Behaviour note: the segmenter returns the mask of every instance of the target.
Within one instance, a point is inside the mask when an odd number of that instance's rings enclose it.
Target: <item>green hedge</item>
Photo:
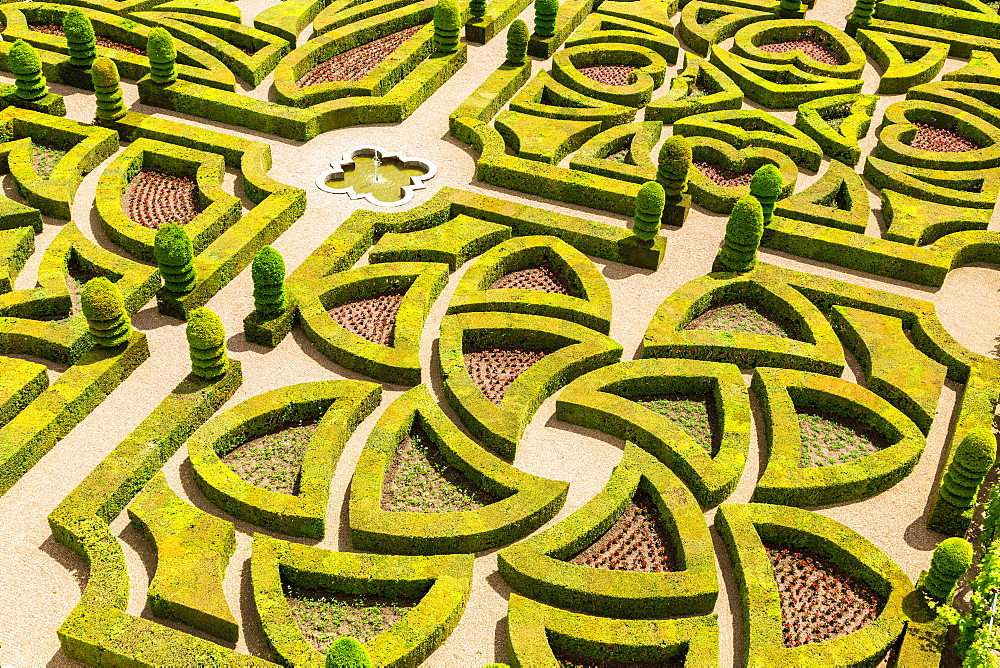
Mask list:
[[[551,74],[556,81],[584,94],[609,103],[638,107],[643,107],[651,101],[653,90],[663,85],[667,64],[661,55],[647,47],[636,44],[618,44],[612,43],[581,44],[561,49],[553,56]],[[610,65],[628,65],[636,68],[630,75],[630,84],[623,86],[615,86],[601,83],[584,75],[579,69],[595,66],[606,66]]]
[[[584,44],[621,44],[641,46],[652,50],[657,53],[670,64],[676,63],[680,52],[678,40],[673,34],[673,27],[666,21],[656,20],[662,17],[649,16],[659,9],[659,4],[631,6],[623,11],[616,8],[621,6],[604,3],[598,12],[590,14],[570,36],[566,43],[567,48]]]
[[[885,235],[885,239],[909,245],[922,246],[931,244],[952,233],[969,230],[987,230],[992,212],[991,210],[977,208],[959,207],[930,202],[885,189],[880,192],[884,220],[888,225]]]
[[[835,160],[854,166],[860,161],[861,155],[859,140],[867,135],[877,100],[876,96],[854,93],[823,98],[799,105],[794,126],[817,142],[826,154]],[[839,124],[836,128],[831,123],[839,119]]]
[[[753,23],[777,18],[778,3],[766,0],[755,2],[751,0],[742,0],[736,5],[725,2],[719,3],[702,0],[694,0],[683,4],[678,29],[678,34],[685,44],[700,56],[706,56],[712,45],[718,44],[734,36],[742,28]]]
[[[897,163],[874,156],[869,156],[866,161],[863,174],[870,184],[879,189],[889,189],[924,200],[947,205],[989,209],[993,208],[1000,190],[1000,168],[957,170],[943,170]]]
[[[571,169],[614,179],[625,180],[641,185],[656,178],[657,167],[653,162],[651,156],[661,134],[662,126],[661,121],[645,121],[620,125],[601,132],[583,144],[572,156],[570,162]],[[626,148],[630,149],[626,158],[622,163],[607,157]]]
[[[906,100],[887,107],[874,156],[893,163],[902,163],[910,167],[924,168],[928,170],[980,170],[1000,166],[1000,129],[974,115],[944,104],[922,100]],[[982,147],[971,151],[946,152],[916,149],[909,145],[918,130],[916,123],[950,130]],[[940,179],[948,175],[930,175]]]
[[[860,79],[866,63],[866,54],[846,33],[823,21],[798,19],[780,19],[753,23],[736,33],[732,49],[733,54],[752,60],[779,65],[792,65],[800,71],[826,77],[846,79]],[[797,42],[805,40],[819,43],[834,55],[840,64],[829,64],[818,61],[801,50],[794,50],[777,53],[764,51],[760,45],[788,42]]]
[[[866,231],[870,213],[870,207],[867,188],[862,178],[846,164],[838,160],[831,160],[821,178],[805,189],[778,201],[775,206],[774,215],[787,219],[797,220],[862,234]],[[891,210],[883,206],[884,216],[891,218]],[[890,191],[882,191],[884,197]]]
[[[656,120],[666,123],[673,123],[681,118],[712,111],[741,109],[744,92],[726,73],[706,60],[685,52],[684,69],[670,81],[670,89],[667,93],[651,102],[645,109],[644,117],[647,121]]]
[[[751,147],[740,150],[721,140],[708,137],[693,137],[690,142],[694,163],[707,163],[738,174],[754,173],[765,164],[772,164],[779,168],[782,178],[782,196],[790,195],[794,190],[798,174],[798,169],[793,161],[781,152],[770,148]],[[689,169],[690,178],[688,188],[693,202],[715,213],[729,214],[739,198],[750,194],[750,186],[725,186],[718,184],[698,168]]]
[[[482,220],[474,221],[467,216],[461,214],[430,228],[399,232],[387,231],[369,251],[369,260],[373,263],[398,263],[403,262],[444,264],[449,271],[454,271],[472,258],[510,238],[511,230],[509,226]]]
[[[942,69],[948,56],[948,45],[939,42],[913,37],[883,33],[867,30],[858,30],[856,36],[858,43],[878,66],[882,70],[877,93],[882,94],[905,94],[914,86],[932,81]]]

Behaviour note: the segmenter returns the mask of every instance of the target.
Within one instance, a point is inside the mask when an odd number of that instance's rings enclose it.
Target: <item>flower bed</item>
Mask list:
[[[121,43],[98,35],[96,39],[97,44],[103,47],[120,50],[138,55],[146,55],[145,51],[138,47]],[[65,34],[61,26],[53,24],[29,24],[29,29],[33,31],[55,36],[65,37]]]
[[[396,318],[402,302],[404,293],[400,291],[354,301],[333,307],[327,311],[336,322],[349,331],[373,343],[389,346],[394,344]]]
[[[801,39],[801,40],[778,42],[759,46],[760,50],[770,53],[784,53],[797,50],[812,58],[818,62],[829,65],[839,65],[843,64],[834,52],[821,42],[813,39]]]
[[[717,184],[726,187],[734,187],[747,186],[750,184],[753,174],[749,173],[740,173],[732,171],[704,161],[698,161],[693,163],[700,171],[712,181]]]
[[[770,335],[784,337],[789,337],[788,329],[763,313],[758,305],[749,301],[739,301],[709,309],[690,322],[685,328],[686,330],[699,329]]]
[[[684,394],[663,394],[638,397],[629,397],[634,401],[671,420],[688,434],[712,456],[716,455],[720,443],[716,435],[720,435],[713,399],[709,396],[700,396]]]
[[[785,646],[792,647],[827,640],[845,635],[861,628],[874,621],[884,602],[862,582],[849,576],[838,568],[821,558],[804,551],[766,545],[780,596]]]
[[[638,68],[634,66],[626,65],[603,65],[597,66],[580,68],[579,71],[588,78],[603,84],[615,86],[625,86],[630,84],[629,80],[632,72]]]
[[[446,512],[478,509],[497,500],[483,490],[473,487],[461,472],[447,462],[439,448],[421,426],[415,423],[408,434],[399,445],[384,479],[382,496],[380,504],[383,510],[413,512]]]
[[[539,265],[511,272],[501,277],[490,285],[488,289],[501,289],[505,288],[539,290],[544,292],[576,296],[571,288],[553,268],[549,263]]]
[[[960,152],[976,150],[983,147],[953,131],[923,123],[914,123],[918,129],[910,146],[916,149],[940,152]]]
[[[616,570],[659,573],[679,570],[675,549],[654,501],[647,493],[639,491],[612,527],[597,541],[569,560],[572,564]]]
[[[666,661],[648,662],[622,662],[605,659],[596,660],[571,652],[555,649],[554,653],[560,668],[682,668],[686,665],[684,657],[675,657]]]
[[[545,351],[521,349],[502,349],[494,348],[481,351],[466,353],[464,357],[466,369],[474,383],[492,403],[500,405],[507,390],[517,377],[533,364],[547,355]]]
[[[122,198],[123,208],[130,219],[139,224],[152,229],[157,229],[162,225],[168,223],[186,224],[197,216],[199,209],[196,193],[197,183],[193,177],[173,174],[156,170],[141,170],[129,183]]]
[[[36,140],[32,140],[32,150],[33,154],[32,165],[36,172],[44,179],[48,179],[58,163],[67,153],[69,149],[53,145],[39,142]]]
[[[222,461],[244,480],[251,484],[271,491],[288,494],[297,494],[302,462],[312,436],[318,426],[314,423],[296,425],[255,439],[237,447],[222,457]]]
[[[343,52],[316,65],[295,83],[299,88],[324,83],[339,81],[358,81],[383,61],[408,39],[417,33],[426,24],[419,24],[403,30],[372,41],[368,43]]]
[[[859,421],[819,411],[813,411],[798,413],[802,446],[799,464],[799,468],[805,468],[845,463],[866,455],[874,453],[888,446],[884,437]]]

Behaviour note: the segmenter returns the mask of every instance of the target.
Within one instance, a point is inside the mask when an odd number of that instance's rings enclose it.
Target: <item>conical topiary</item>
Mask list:
[[[940,495],[945,501],[959,508],[969,508],[974,505],[977,492],[986,474],[994,464],[996,457],[996,439],[990,427],[979,426],[970,430],[956,448],[955,454],[943,477]]]
[[[255,310],[264,315],[275,315],[285,310],[287,306],[284,284],[285,272],[285,265],[281,254],[276,250],[270,247],[265,247],[256,254],[252,264],[251,273],[254,287],[253,291]]]
[[[936,546],[933,554],[929,571],[923,581],[923,588],[929,596],[938,602],[947,604],[957,582],[968,570],[972,563],[973,557],[973,549],[970,543],[962,537],[952,537],[944,540]]]
[[[222,323],[217,314],[206,308],[202,307],[192,310],[188,316],[186,331],[192,365],[192,372],[197,376],[208,379],[216,378],[225,374],[228,369],[229,362],[225,344],[226,333]]]
[[[559,4],[558,0],[535,0],[534,5],[535,14],[534,23],[534,33],[539,37],[543,38],[552,37],[555,33],[555,27]]]
[[[632,231],[634,236],[643,241],[651,241],[657,236],[660,230],[665,201],[664,190],[660,184],[654,181],[643,183],[638,192],[635,201],[635,211]]]
[[[364,645],[356,639],[348,637],[342,637],[335,641],[330,647],[326,656],[326,668],[373,668],[374,665]]]
[[[780,197],[783,186],[783,179],[779,169],[774,164],[768,163],[756,170],[750,184],[750,192],[761,204],[763,215],[763,222],[765,226],[771,221],[776,201]]]
[[[757,252],[763,231],[763,216],[761,206],[757,199],[751,195],[745,195],[736,202],[727,223],[724,243],[717,256],[715,270],[720,271],[745,272],[755,268],[757,261]]]
[[[458,50],[460,29],[461,29],[461,14],[456,0],[439,0],[435,6],[433,21],[434,27],[434,42],[436,50],[443,53],[453,53]]]
[[[487,5],[486,0],[470,0],[470,15],[473,17],[481,17],[485,15]]]
[[[527,57],[527,48],[530,37],[530,34],[526,23],[520,19],[516,19],[511,24],[507,33],[507,63],[514,65],[523,65]]]
[[[118,70],[114,61],[106,57],[99,57],[93,63],[91,74],[97,104],[96,117],[101,120],[111,121],[120,119],[126,115],[127,111],[123,101],[123,97]]]
[[[92,65],[96,57],[96,38],[93,26],[89,17],[78,8],[72,8],[65,16],[63,22],[63,30],[67,40],[68,52],[70,59],[70,64],[77,67],[86,68]]]
[[[160,226],[154,239],[154,257],[163,278],[165,289],[170,292],[180,295],[190,292],[196,279],[196,272],[193,265],[193,248],[191,240],[183,226],[175,223],[171,223]]]
[[[150,64],[150,77],[156,84],[167,84],[176,80],[176,50],[173,39],[169,32],[161,27],[156,27],[149,31],[147,42],[147,54]]]
[[[88,324],[91,336],[98,345],[107,348],[112,348],[127,342],[131,338],[132,328],[122,295],[115,284],[105,277],[101,276],[88,281],[81,292],[81,307]]]
[[[680,135],[672,135],[666,139],[661,147],[658,158],[657,182],[662,186],[666,197],[672,199],[677,198],[686,191],[688,183],[688,177],[692,164],[692,151],[689,143],[686,138]]]
[[[852,12],[847,19],[846,31],[850,36],[855,36],[858,29],[866,29],[870,24],[878,0],[857,0]]]
[[[31,101],[40,99],[48,94],[46,80],[42,73],[42,62],[37,52],[32,46],[18,38],[10,47],[8,55],[8,65],[11,72],[15,76],[16,95],[19,99]]]

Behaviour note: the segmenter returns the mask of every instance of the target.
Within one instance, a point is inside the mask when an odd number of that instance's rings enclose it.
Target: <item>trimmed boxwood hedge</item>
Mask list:
[[[867,187],[860,175],[843,162],[831,159],[823,176],[805,189],[775,203],[774,215],[787,219],[792,219],[863,234],[866,230],[870,214],[870,206]],[[891,218],[891,208],[882,207],[886,219]],[[890,191],[882,191],[884,197]]]
[[[431,396],[426,385],[420,385],[397,398],[382,415],[373,428],[356,466],[350,492],[350,519],[351,545],[357,549],[400,554],[426,554],[482,552],[506,545],[532,532],[552,518],[564,504],[569,483],[542,478],[521,471],[495,456],[467,437],[445,414]],[[476,486],[490,492],[500,500],[475,510],[440,512],[399,512],[383,510],[384,480],[400,443],[410,432],[415,423],[422,427],[448,462]]]
[[[611,103],[637,107],[643,107],[651,101],[653,90],[660,87],[664,82],[667,64],[662,56],[650,48],[635,44],[598,43],[578,45],[562,49],[553,56],[551,75],[554,80],[572,89],[596,99]],[[605,84],[583,75],[581,67],[624,65],[635,67],[629,78],[630,84],[623,86]]]
[[[853,166],[860,162],[861,154],[859,140],[867,135],[877,100],[876,96],[856,93],[821,98],[800,104],[797,111],[795,126],[817,142],[822,148],[825,154],[838,161]],[[835,128],[830,121],[836,118],[841,118],[839,125]]]
[[[865,53],[846,33],[823,21],[799,19],[778,19],[755,22],[741,29],[736,33],[732,49],[733,54],[752,60],[779,65],[792,65],[801,71],[826,77],[846,79],[860,79],[866,63]],[[821,62],[799,49],[781,52],[770,52],[762,50],[761,45],[798,41],[809,40],[821,44],[843,63],[831,64]]]
[[[721,43],[732,37],[742,28],[755,22],[776,18],[779,11],[779,3],[766,0],[757,2],[750,0],[740,0],[739,5],[731,4],[731,0],[717,3],[704,0],[694,0],[682,4],[682,8],[678,27],[678,35],[691,50],[702,56],[706,56],[712,45]]]
[[[657,120],[665,123],[673,123],[681,118],[711,111],[741,109],[744,93],[727,74],[706,60],[685,52],[684,69],[670,81],[670,91],[648,104],[644,112],[645,121]],[[693,95],[698,89],[705,92],[700,95]]]
[[[690,141],[694,163],[707,163],[738,174],[754,173],[765,164],[775,165],[780,170],[782,179],[781,196],[787,196],[793,193],[798,176],[798,169],[794,162],[784,154],[774,149],[753,147],[741,149],[737,149],[724,141],[708,137],[693,137]],[[714,181],[696,166],[689,170],[690,177],[688,189],[693,202],[715,213],[727,214],[731,212],[738,199],[750,194],[750,185],[740,186],[723,186]]]
[[[373,263],[429,262],[445,264],[449,271],[454,271],[471,258],[510,238],[511,230],[509,226],[482,220],[473,220],[462,213],[435,226],[422,229],[397,232],[387,231],[369,251],[369,260]]]
[[[880,194],[884,221],[889,225],[884,236],[888,240],[910,245],[921,246],[929,245],[947,235],[966,230],[987,230],[992,213],[992,210],[952,206],[930,202],[892,191],[884,188]]]
[[[914,86],[932,81],[942,69],[948,56],[949,48],[947,44],[919,38],[877,32],[870,30],[858,30],[855,38],[865,53],[871,57],[882,71],[876,93],[889,95],[906,93]]]
[[[661,121],[647,121],[625,124],[605,130],[584,143],[571,157],[570,164],[571,169],[619,180],[626,180],[640,185],[655,179],[657,168],[651,157],[654,147],[659,141],[662,129]],[[619,162],[608,157],[626,148],[630,149],[624,162]]]
[[[944,104],[922,100],[906,100],[889,106],[886,110],[874,156],[888,161],[931,170],[979,170],[1000,166],[1000,129],[972,114]],[[915,149],[909,145],[918,130],[917,124],[949,130],[977,144],[981,148],[965,151],[950,152]]]

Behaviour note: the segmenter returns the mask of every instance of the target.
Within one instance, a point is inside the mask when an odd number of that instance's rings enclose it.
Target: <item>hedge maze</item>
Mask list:
[[[0,509],[12,561],[0,561],[0,661],[3,665],[188,666],[611,666],[996,666],[1000,645],[992,623],[949,625],[981,604],[983,575],[1000,566],[1000,548],[990,548],[1000,512],[995,469],[1000,370],[994,335],[1000,234],[994,213],[1000,190],[1000,16],[995,4],[969,0],[526,0],[294,0],[254,4],[213,0],[76,0],[0,3]],[[304,172],[350,153],[362,127],[376,137],[355,150],[378,176],[381,147],[433,169],[392,213]],[[58,606],[19,592],[22,579],[54,592]]]

